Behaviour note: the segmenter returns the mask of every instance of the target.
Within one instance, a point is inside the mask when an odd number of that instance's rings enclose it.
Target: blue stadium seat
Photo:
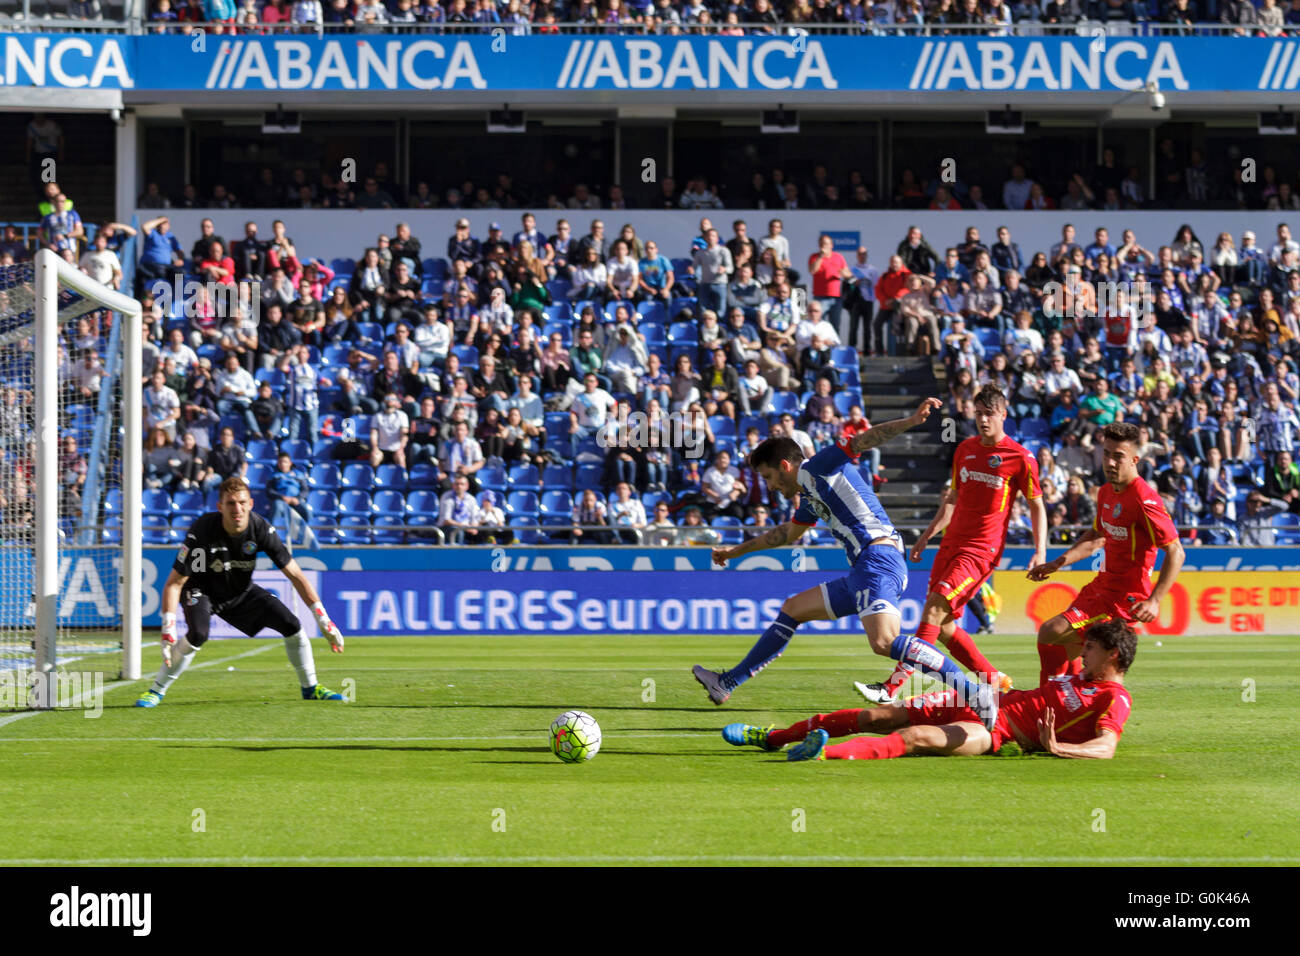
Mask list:
[[[435,465],[426,463],[412,465],[408,477],[408,487],[413,489],[418,488],[436,488],[438,484],[438,471]]]
[[[862,406],[863,402],[860,391],[853,389],[846,389],[837,393],[832,397],[836,408],[840,415],[847,417],[849,410],[852,405],[857,405]]]
[[[661,324],[666,324],[668,317],[665,304],[658,300],[651,302],[643,302],[637,307],[641,318],[641,323],[651,322]]]
[[[768,431],[768,424],[766,418],[762,416],[750,415],[742,417],[737,429],[737,433],[738,437],[743,438],[751,427],[758,429],[761,438],[766,438]]]
[[[206,358],[211,362],[214,369],[220,368],[224,359],[225,351],[219,344],[203,344],[196,351],[197,356],[201,359]]]
[[[569,530],[572,525],[572,515],[553,514],[540,516],[540,524],[545,528],[554,529],[542,533],[540,543],[550,543],[557,540],[567,539]]]
[[[349,258],[336,258],[331,261],[330,269],[335,272],[336,276],[343,276],[350,277],[356,268],[356,260]]]
[[[111,488],[106,493],[104,503],[104,510],[107,515],[115,515],[120,516],[122,513],[122,506],[123,494],[121,488]]]
[[[698,347],[698,329],[694,322],[676,322],[667,329],[667,340],[670,346],[681,347]]]
[[[339,500],[335,491],[318,489],[308,492],[307,501],[317,520],[323,523],[332,523],[339,509]]]
[[[546,466],[542,474],[542,484],[548,490],[562,490],[567,491],[572,490],[573,482],[572,469],[568,466],[551,464]]]
[[[370,495],[367,491],[351,488],[342,491],[339,502],[339,515],[367,515],[367,520],[373,509]]]
[[[421,284],[421,291],[424,296],[432,298],[438,298],[442,296],[445,284],[443,279],[437,278],[425,277]]]
[[[477,369],[479,364],[479,353],[477,348],[473,346],[463,345],[456,345],[451,348],[451,353],[457,356],[460,362],[462,368],[470,368]]]
[[[553,440],[558,436],[567,436],[570,423],[570,413],[567,411],[545,412],[544,425],[549,437]]]
[[[575,490],[579,492],[591,489],[599,491],[603,472],[603,465],[597,464],[582,464],[577,466],[575,480]]]
[[[572,311],[568,302],[558,301],[544,308],[543,313],[547,324],[566,325],[572,325],[573,316]]]
[[[330,344],[325,347],[323,355],[324,361],[326,365],[335,366],[342,366],[346,364],[348,355],[351,349],[348,346],[340,344]]]
[[[264,489],[274,470],[271,465],[261,461],[249,463],[245,477],[251,489],[258,492]]]
[[[444,280],[451,274],[451,270],[449,262],[445,258],[438,257],[425,259],[422,264],[424,275]]]
[[[390,489],[404,492],[408,485],[408,476],[405,468],[395,464],[385,464],[379,466],[374,478],[374,487],[378,489]]]
[[[732,516],[720,515],[713,518],[709,523],[718,531],[722,543],[726,545],[740,544],[743,540],[743,533],[738,519]]]
[[[275,441],[266,439],[253,439],[246,444],[245,451],[246,459],[251,462],[260,462],[274,464],[278,453],[278,449]]]
[[[256,381],[259,385],[264,382],[270,382],[274,391],[278,392],[284,389],[286,383],[284,373],[276,368],[259,368],[254,375]]]
[[[390,515],[403,516],[407,510],[404,495],[399,491],[386,489],[375,491],[372,500],[372,512],[377,515]]]
[[[478,482],[482,488],[499,492],[504,492],[506,488],[506,477],[505,470],[502,466],[486,465],[477,472]]]
[[[841,370],[852,369],[856,371],[859,367],[859,358],[856,349],[849,346],[838,346],[831,349],[831,362],[834,367]]]
[[[349,514],[340,516],[336,540],[341,544],[371,544],[371,535],[370,518],[366,515]]]
[[[987,357],[991,357],[991,354],[1002,350],[1001,336],[996,328],[976,327],[973,331],[977,340],[984,349]]]
[[[654,507],[661,501],[668,501],[671,505],[671,495],[666,492],[658,491],[645,491],[640,496],[641,500],[648,517],[652,516]]]
[[[178,490],[172,497],[172,507],[178,515],[188,516],[191,520],[204,512],[204,497],[202,491],[196,488]]]
[[[337,275],[326,285],[327,296],[332,293],[335,288],[342,287],[345,291],[350,289],[350,275]]]
[[[1026,417],[1020,420],[1020,427],[1021,441],[1034,439],[1041,440],[1051,440],[1051,431],[1049,423],[1039,418]]]
[[[104,519],[101,535],[101,543],[108,545],[120,545],[122,542],[121,519],[120,515],[110,515]]]
[[[799,396],[791,392],[778,392],[773,393],[772,408],[775,415],[787,413],[793,414],[797,418],[800,412]]]
[[[861,383],[860,374],[857,367],[840,370],[840,386],[847,388],[860,389]]]
[[[692,311],[694,318],[698,320],[700,313],[699,311],[698,300],[695,296],[674,298],[671,302],[668,309],[668,317],[670,321],[677,322],[677,316],[685,309],[689,309]]]
[[[736,423],[731,419],[722,415],[714,415],[708,419],[709,425],[713,432],[715,438],[728,437],[736,437]]]
[[[219,488],[214,488],[207,493],[205,500],[205,511],[210,512],[217,511],[219,506]]]
[[[537,545],[549,543],[545,535],[536,530],[528,530],[525,526],[536,525],[537,521],[533,517],[516,516],[508,519],[508,525],[515,530],[514,533],[518,543],[526,545]]]
[[[1004,431],[1006,435],[1014,440],[1018,440],[1020,433],[1019,425],[1015,419],[1009,417],[1004,420]]]
[[[346,465],[342,472],[340,487],[346,489],[357,489],[368,492],[374,485],[374,472],[370,465],[366,463],[353,462]]]
[[[304,465],[311,460],[311,446],[305,439],[285,439],[280,442],[279,451],[289,454],[295,465]]]
[[[536,490],[541,483],[541,476],[536,466],[530,465],[516,465],[511,468],[507,476],[507,488],[514,490]]]
[[[161,515],[170,516],[174,510],[171,495],[164,489],[155,489],[147,488],[143,490],[142,503],[144,515]]]
[[[358,322],[358,329],[362,337],[377,342],[382,340],[383,336],[383,329],[378,323],[370,322]]]
[[[644,321],[638,326],[638,330],[645,335],[645,342],[648,347],[665,346],[667,342],[667,335],[665,326],[657,321]]]
[[[345,440],[350,438],[359,441],[364,444],[368,443],[372,417],[368,415],[355,415],[342,421],[342,430]]]
[[[731,454],[733,467],[736,463],[736,456],[737,438],[733,435],[727,435],[725,436],[715,436],[714,453],[726,451],[730,456]]]
[[[539,506],[537,494],[531,491],[513,491],[507,497],[505,511],[507,515],[516,516],[525,516],[535,518],[539,513]]]
[[[690,258],[670,258],[672,270],[676,279],[680,279],[688,275],[688,270],[693,264]]]
[[[562,490],[544,491],[540,503],[540,515],[556,514],[571,515],[573,504],[572,496],[568,491]]]
[[[315,438],[312,443],[312,452],[311,456],[312,460],[318,461],[329,458],[336,440],[335,438]]]
[[[375,516],[373,520],[372,539],[373,544],[405,544],[406,536],[405,525],[407,520],[401,515],[381,514]]]
[[[553,301],[559,302],[567,299],[567,296],[572,287],[570,281],[566,279],[560,278],[551,280],[546,283],[546,288],[550,293]]]
[[[416,516],[435,517],[439,515],[440,509],[440,497],[435,490],[424,488],[411,491],[406,497],[406,508],[408,515]]]
[[[246,431],[244,420],[242,415],[233,413],[222,416],[219,421],[214,434],[219,435],[221,430],[227,427],[231,428],[236,441],[241,442],[244,440]]]

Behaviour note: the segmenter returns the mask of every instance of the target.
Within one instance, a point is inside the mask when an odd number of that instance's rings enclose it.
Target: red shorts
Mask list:
[[[915,697],[906,698],[902,704],[906,711],[909,723],[913,725],[942,725],[960,722],[982,723],[976,710],[957,701],[958,690],[949,689]],[[991,735],[992,741],[991,753],[995,753],[1008,740],[1015,741],[1015,735],[1000,710]]]
[[[968,548],[945,548],[941,546],[935,558],[929,580],[928,593],[940,593],[945,597],[954,612],[960,611],[964,606],[979,590],[982,584],[994,570],[995,555],[984,550]]]
[[[1134,605],[1150,597],[1150,589],[1129,590],[1131,583],[1115,582],[1118,586],[1107,586],[1098,578],[1086,585],[1074,599],[1064,616],[1068,623],[1078,632],[1098,623],[1102,623],[1116,617],[1127,623],[1134,623],[1132,611]]]

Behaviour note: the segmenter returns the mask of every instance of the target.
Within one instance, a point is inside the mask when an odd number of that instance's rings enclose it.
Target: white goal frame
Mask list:
[[[59,561],[59,490],[58,293],[61,285],[121,315],[121,343],[123,359],[120,375],[124,432],[122,444],[122,552],[119,599],[122,652],[122,678],[132,680],[141,678],[143,429],[142,338],[142,308],[137,300],[104,286],[45,248],[35,255],[34,402],[37,435],[35,505],[34,604],[35,677],[31,705],[46,710],[58,704],[54,677],[57,660]]]

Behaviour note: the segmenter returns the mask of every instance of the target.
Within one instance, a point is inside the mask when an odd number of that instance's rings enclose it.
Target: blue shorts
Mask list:
[[[882,613],[901,615],[900,603],[908,582],[907,570],[903,554],[894,546],[876,545],[865,547],[848,575],[822,585],[823,596],[828,609],[835,619],[853,614],[864,617]]]

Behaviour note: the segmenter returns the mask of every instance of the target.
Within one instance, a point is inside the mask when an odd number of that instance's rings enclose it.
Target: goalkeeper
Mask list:
[[[332,652],[343,653],[344,641],[337,627],[332,623],[315,590],[265,518],[253,513],[248,485],[239,477],[230,477],[219,486],[219,511],[198,517],[191,525],[164,587],[161,598],[163,663],[151,688],[137,699],[136,707],[156,707],[209,636],[209,624],[213,613],[251,637],[267,626],[284,636],[286,651],[302,686],[303,700],[344,700],[342,695],[317,684],[311,646],[296,616],[273,594],[251,582],[258,551],[264,552],[280,568],[315,614],[320,632],[328,638]],[[188,633],[178,639],[176,632],[176,608],[183,598]]]

